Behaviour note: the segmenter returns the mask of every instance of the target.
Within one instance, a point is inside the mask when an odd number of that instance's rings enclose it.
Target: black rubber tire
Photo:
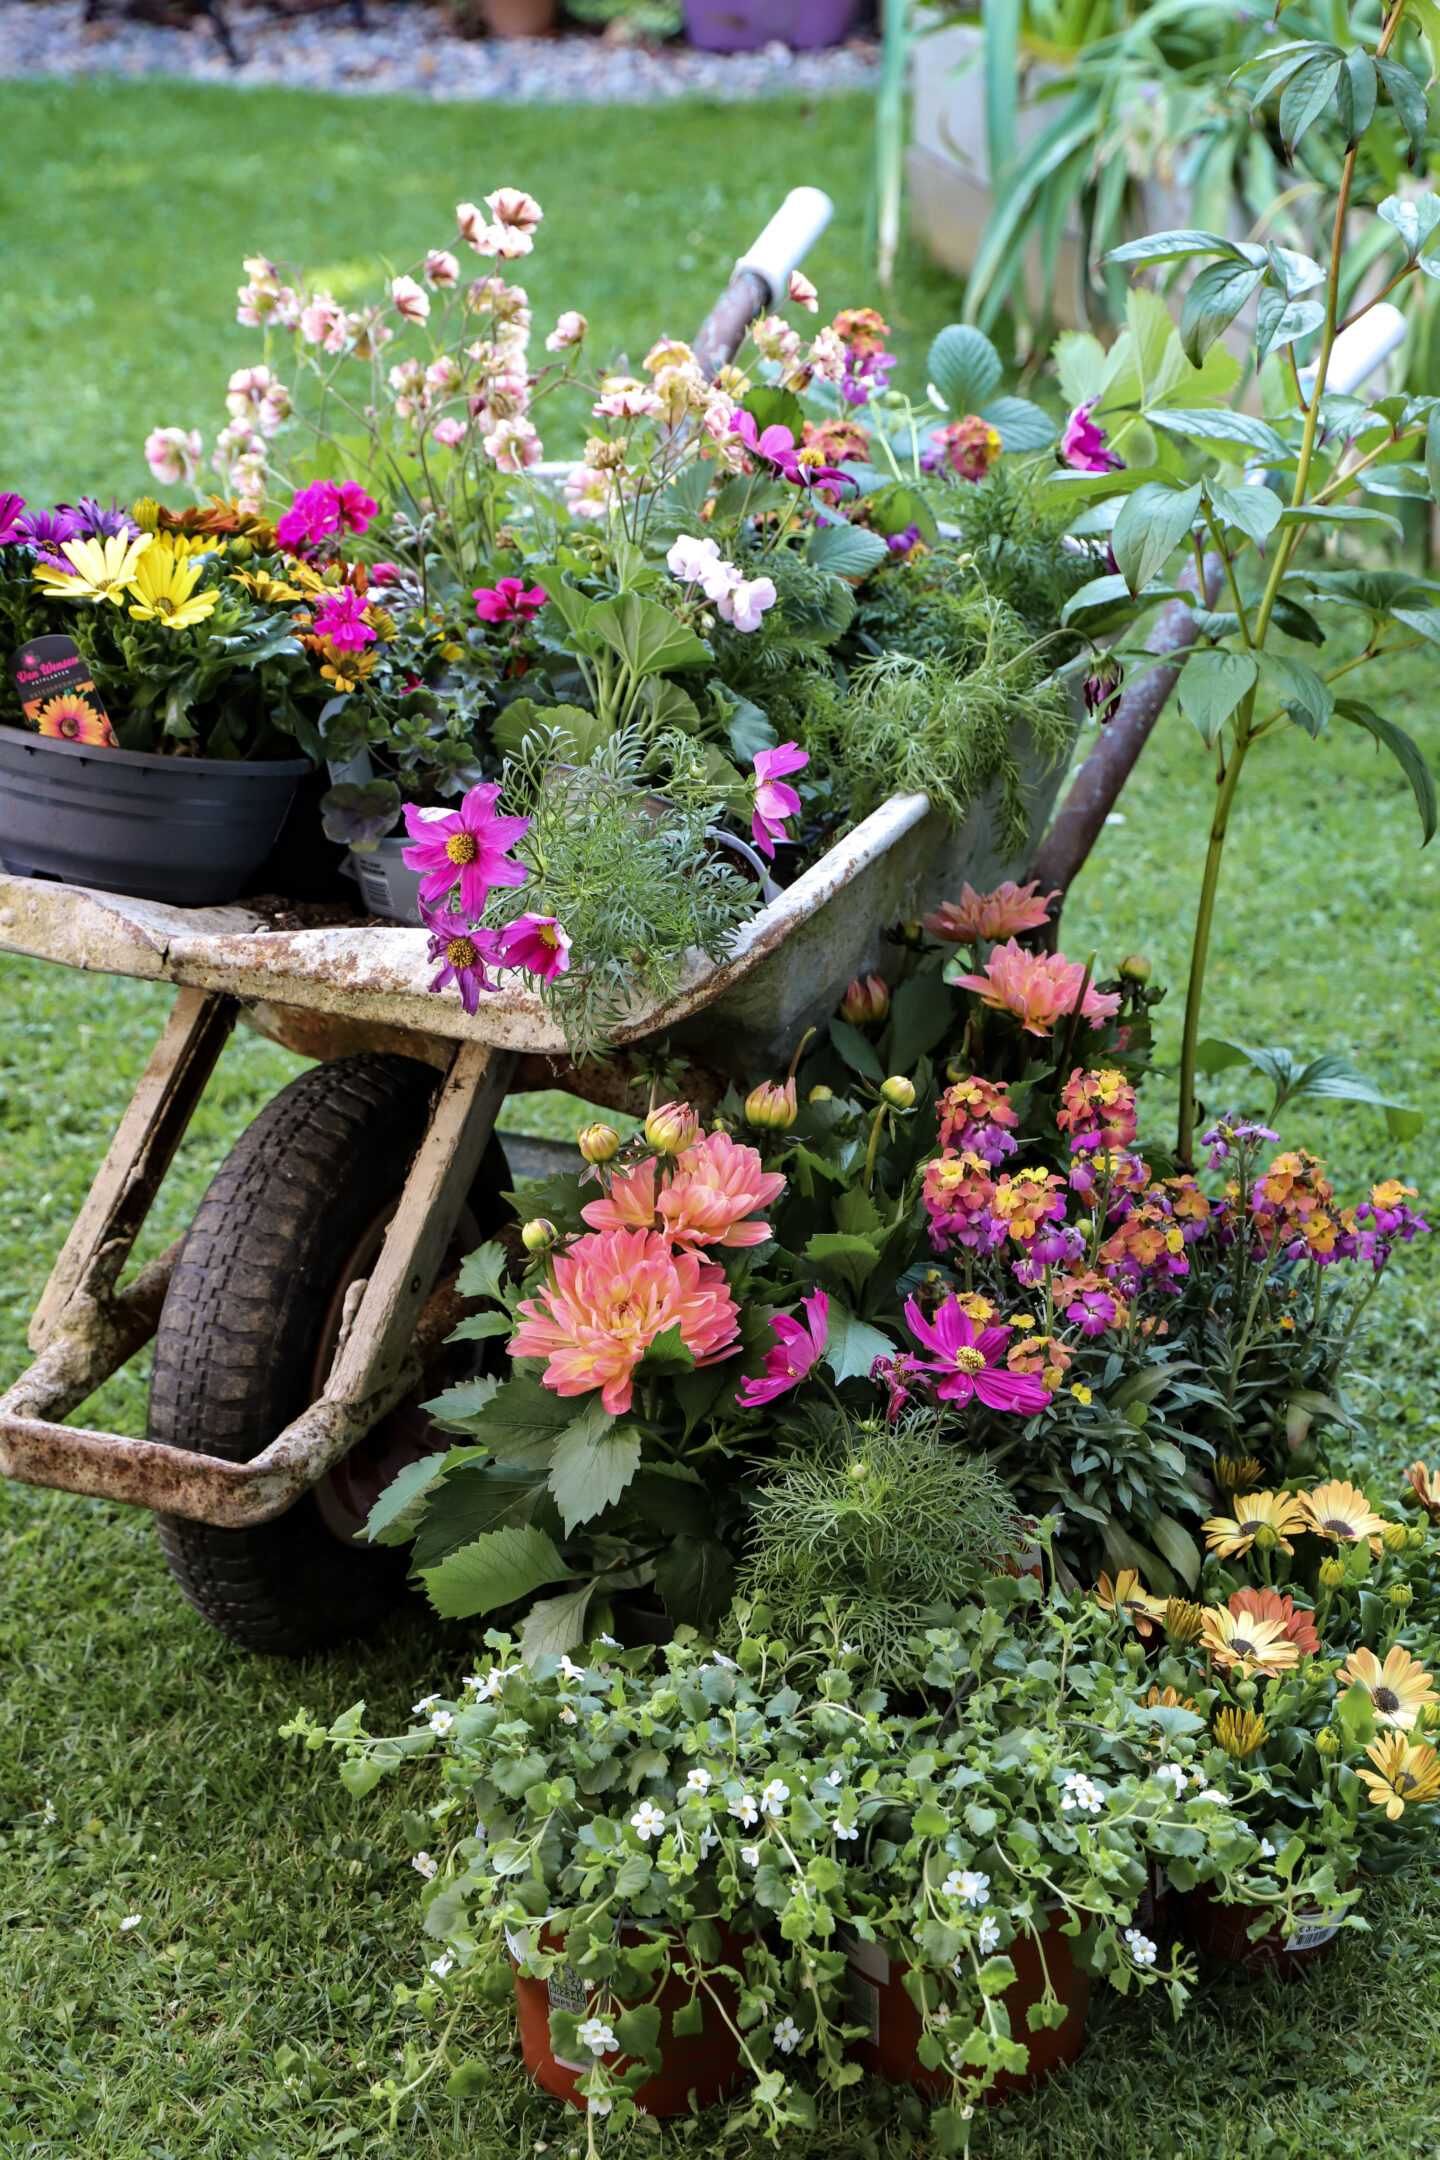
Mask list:
[[[425,1128],[439,1078],[432,1067],[400,1056],[366,1054],[315,1066],[286,1086],[253,1121],[215,1174],[183,1244],[155,1338],[148,1425],[152,1439],[236,1461],[250,1461],[313,1399],[317,1358],[342,1273],[370,1224],[398,1196]],[[256,1651],[298,1656],[367,1631],[406,1594],[408,1548],[348,1545],[327,1526],[313,1492],[283,1515],[254,1529],[221,1529],[173,1516],[156,1517],[162,1549],[183,1596],[219,1634]],[[480,1235],[491,1236],[508,1216],[500,1195],[510,1182],[503,1151],[493,1138],[469,1197]]]

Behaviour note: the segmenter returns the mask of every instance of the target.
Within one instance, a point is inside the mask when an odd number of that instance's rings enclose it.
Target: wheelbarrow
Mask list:
[[[405,1554],[367,1541],[365,1521],[379,1493],[404,1465],[446,1444],[421,1407],[470,1352],[445,1347],[463,1308],[456,1281],[460,1256],[503,1225],[511,1173],[495,1128],[508,1093],[551,1087],[615,1109],[635,1108],[634,1073],[673,1049],[686,1055],[685,1094],[705,1111],[731,1082],[781,1071],[804,1031],[832,1012],[849,979],[880,962],[882,931],[956,895],[963,877],[984,888],[1016,865],[999,850],[993,792],[954,830],[923,793],[892,797],[747,923],[719,963],[697,956],[669,1000],[631,1006],[607,1063],[576,1066],[537,995],[507,980],[469,1016],[454,992],[431,993],[424,931],[385,925],[277,930],[246,905],[186,910],[46,880],[0,875],[0,951],[177,986],[176,1002],[30,1321],[31,1365],[0,1398],[0,1472],[16,1480],[150,1508],[181,1592],[219,1632],[260,1651],[298,1653],[367,1629],[404,1590]],[[220,1166],[186,1234],[121,1287],[121,1273],[228,1037],[238,1019],[315,1062],[262,1109]],[[807,189],[789,222],[773,221],[701,332],[700,348],[713,366],[784,286],[821,214]],[[154,1338],[147,1439],[60,1422]],[[1043,770],[1031,744],[1016,740],[1035,840],[1046,825],[1064,765]]]

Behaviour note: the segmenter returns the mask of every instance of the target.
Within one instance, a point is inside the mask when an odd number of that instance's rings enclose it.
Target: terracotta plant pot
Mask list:
[[[1252,1941],[1247,1929],[1261,1917],[1264,1907],[1240,1904],[1225,1905],[1203,1885],[1188,1893],[1186,1900],[1186,1918],[1195,1946],[1209,1955],[1235,1964],[1247,1972],[1273,1971],[1282,1977],[1293,1977],[1305,1967],[1330,1954],[1341,1928],[1318,1910],[1297,1915],[1297,1927],[1289,1933],[1280,1922]]]
[[[553,26],[555,14],[555,0],[479,0],[478,12],[488,32],[496,37],[538,37],[547,34]]]
[[[658,2044],[663,2068],[638,2088],[636,2103],[655,2117],[689,2114],[691,2091],[700,2110],[716,2104],[732,2092],[743,2077],[740,2044],[735,2028],[739,1996],[734,1984],[722,1978],[712,1982],[718,2003],[702,1990],[703,2026],[698,2034],[675,2034],[673,2014],[691,2001],[691,1987],[672,1973],[658,1992],[635,1997],[635,2001],[657,2001],[662,2014]],[[550,2014],[553,2007],[585,2015],[588,2000],[584,1978],[567,1966],[544,1982],[521,1973],[518,1967],[523,1945],[507,1938],[515,1974],[516,2001],[524,2066],[541,2088],[583,2110],[586,2102],[575,2088],[595,2065],[556,2057],[551,2043]],[[746,1939],[722,1930],[721,1962],[741,1967]],[[608,2069],[627,2069],[632,2057],[606,2056]],[[624,1929],[621,1939],[637,1942],[648,1939],[639,1929]],[[547,1928],[541,1942],[548,1951],[562,1946]]]
[[[1028,1936],[1017,1936],[1005,1952],[1015,1965],[1017,1980],[1000,1998],[1008,2014],[1013,2037],[1029,2048],[1029,2066],[1024,2074],[1001,2072],[982,2097],[988,2104],[1043,2083],[1060,2064],[1073,2062],[1082,2044],[1090,1997],[1090,1977],[1074,1963],[1071,1940],[1052,1925],[1044,1937],[1045,1966],[1067,2013],[1062,2026],[1030,2032],[1026,2012],[1045,1995],[1045,1972],[1038,1945]],[[903,1983],[903,1968],[892,1963],[880,1946],[852,1941],[848,1947],[850,2011],[853,2021],[868,2029],[869,2038],[852,2043],[850,2052],[865,2068],[895,2084],[911,2084],[936,2092],[950,2091],[949,2073],[924,2067],[917,2052],[921,2030],[919,2015]]]

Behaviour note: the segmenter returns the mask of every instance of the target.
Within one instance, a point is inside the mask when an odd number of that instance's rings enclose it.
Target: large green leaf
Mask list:
[[[788,429],[797,444],[801,439],[805,418],[804,408],[795,393],[773,384],[760,384],[750,389],[742,402],[742,409],[754,417],[759,433],[772,426],[780,426]]]
[[[1207,482],[1207,491],[1218,516],[1226,523],[1242,531],[1262,550],[1280,520],[1282,505],[1278,497],[1268,487],[1260,486],[1229,489]]]
[[[446,1618],[468,1618],[517,1603],[538,1588],[563,1576],[568,1569],[549,1537],[531,1525],[484,1535],[449,1556],[438,1566],[424,1572],[422,1578],[434,1609]]]
[[[1275,682],[1277,699],[1295,723],[1303,728],[1313,739],[1317,739],[1327,723],[1334,708],[1334,697],[1328,683],[1308,663],[1275,655],[1266,655],[1266,665]]]
[[[395,1545],[409,1543],[424,1511],[430,1491],[438,1479],[463,1463],[485,1457],[486,1449],[475,1446],[461,1446],[429,1455],[403,1467],[381,1493],[367,1519],[367,1537],[373,1542]]]
[[[908,979],[898,987],[892,999],[890,1044],[888,1058],[890,1072],[910,1074],[921,1057],[933,1050],[945,1034],[952,1017],[952,1004],[938,975],[922,974]]]
[[[1198,483],[1188,489],[1174,489],[1151,483],[1140,488],[1128,498],[1116,522],[1111,543],[1117,565],[1133,595],[1157,576],[1176,547],[1188,537],[1200,508],[1201,490]]]
[[[1176,229],[1133,240],[1109,251],[1105,258],[1106,263],[1123,264],[1142,264],[1181,259],[1201,253],[1214,253],[1243,262],[1247,259],[1234,242],[1216,233],[1194,229]]]
[[[559,1507],[567,1538],[580,1523],[592,1520],[618,1499],[640,1466],[641,1438],[632,1428],[615,1428],[611,1414],[604,1411],[597,1400],[559,1437],[551,1459],[548,1482],[550,1492]]]
[[[663,606],[632,592],[594,605],[586,621],[587,633],[608,643],[627,664],[636,680],[663,671],[703,666],[709,657],[702,641]]]
[[[836,1277],[857,1293],[879,1263],[879,1250],[868,1238],[844,1233],[820,1233],[810,1238],[803,1257],[823,1272]]]
[[[522,1624],[519,1639],[523,1662],[532,1666],[543,1654],[561,1655],[584,1641],[589,1606],[598,1585],[593,1578],[574,1589],[553,1598],[535,1601]]]
[[[1337,76],[1343,64],[1341,54],[1332,48],[1322,48],[1304,60],[1285,85],[1279,104],[1279,125],[1287,156],[1293,160],[1295,151],[1308,129],[1335,98]]]
[[[1023,452],[1043,449],[1055,440],[1057,429],[1054,421],[1041,407],[1028,400],[1011,396],[992,399],[981,409],[980,416],[998,431],[1004,452]]]
[[[655,1586],[672,1621],[706,1630],[728,1609],[734,1590],[734,1565],[727,1547],[714,1538],[681,1535],[660,1553],[655,1563]]]
[[[1422,846],[1427,845],[1435,833],[1437,820],[1437,800],[1435,783],[1423,753],[1408,733],[1364,703],[1342,699],[1334,704],[1337,715],[1367,730],[1395,758],[1411,787],[1422,826]]]
[[[895,1345],[888,1337],[872,1326],[857,1319],[838,1298],[832,1296],[829,1301],[827,1344],[824,1359],[838,1384],[851,1377],[867,1378],[876,1359],[895,1355]]]
[[[533,1525],[550,1535],[560,1535],[561,1521],[548,1490],[544,1467],[538,1464],[485,1463],[479,1460],[457,1466],[432,1495],[415,1532],[412,1563],[417,1573],[440,1563],[443,1559],[481,1534]]]
[[[1148,422],[1166,432],[1200,443],[1237,444],[1276,462],[1286,456],[1286,446],[1276,431],[1261,419],[1225,408],[1203,409],[1147,409],[1145,417]]]
[[[970,324],[952,324],[941,331],[931,343],[927,363],[928,375],[952,412],[958,415],[977,414],[998,388],[1002,377],[1001,359],[989,338]]]
[[[863,578],[887,557],[886,540],[878,533],[842,522],[816,527],[808,543],[806,555],[810,564],[845,578]]]
[[[1208,747],[1212,746],[1227,720],[1257,680],[1257,663],[1250,653],[1209,650],[1193,654],[1183,672],[1178,693],[1180,709],[1195,726]]]
[[[1192,364],[1199,367],[1209,347],[1219,339],[1263,280],[1264,271],[1242,260],[1211,264],[1196,277],[1186,294],[1181,313],[1180,330],[1181,343]]]

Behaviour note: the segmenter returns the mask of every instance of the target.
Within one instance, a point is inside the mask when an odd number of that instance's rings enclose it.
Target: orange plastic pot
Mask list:
[[[1272,1971],[1283,1977],[1291,1977],[1332,1951],[1341,1927],[1318,1910],[1297,1914],[1293,1931],[1278,1922],[1252,1941],[1247,1929],[1262,1916],[1265,1908],[1243,1904],[1224,1904],[1202,1885],[1186,1895],[1186,1918],[1195,1946],[1211,1956],[1231,1962],[1248,1972]]]
[[[672,1972],[657,1995],[649,1992],[619,2001],[621,2009],[646,2001],[656,2001],[662,2013],[658,2043],[663,2068],[638,2088],[636,2103],[655,2117],[689,2114],[691,2091],[702,2110],[727,2097],[742,2079],[742,2062],[737,2031],[738,1993],[733,1983],[718,1976],[701,1989],[702,2031],[676,2034],[672,2023],[675,2012],[691,2002],[691,1986]],[[594,2059],[572,2060],[556,2056],[551,2043],[550,2014],[553,2007],[585,2016],[593,1999],[582,1976],[567,1965],[544,1981],[520,1972],[517,1943],[509,1940],[523,2059],[526,2069],[543,2090],[583,2110],[586,2100],[575,2088],[595,2066]],[[746,1939],[722,1930],[721,1962],[741,1967]],[[610,2070],[630,2068],[635,2058],[608,2054],[604,2060]],[[636,1942],[652,1939],[639,1929],[622,1929],[622,1940]],[[564,1947],[548,1928],[540,1938],[546,1951]]]
[[[1029,2048],[1029,2065],[1024,2073],[1001,2072],[981,2096],[988,2103],[1043,2083],[1057,2067],[1074,2061],[1082,2043],[1090,1999],[1090,1977],[1074,1963],[1071,1940],[1052,1924],[1044,1936],[1044,1965],[1039,1946],[1032,1937],[1018,1935],[1005,1952],[1015,1966],[1017,1979],[1001,1998],[1009,2017],[1012,2036]],[[949,2092],[950,2074],[923,2066],[917,2052],[921,2031],[919,2015],[903,1983],[903,1967],[892,1963],[880,1946],[852,1941],[848,1946],[848,1986],[851,2020],[867,2029],[867,2037],[851,2044],[850,2054],[868,2070],[896,2083]],[[1056,1992],[1067,2009],[1061,2027],[1029,2031],[1027,2013],[1045,1994],[1045,1967]]]

